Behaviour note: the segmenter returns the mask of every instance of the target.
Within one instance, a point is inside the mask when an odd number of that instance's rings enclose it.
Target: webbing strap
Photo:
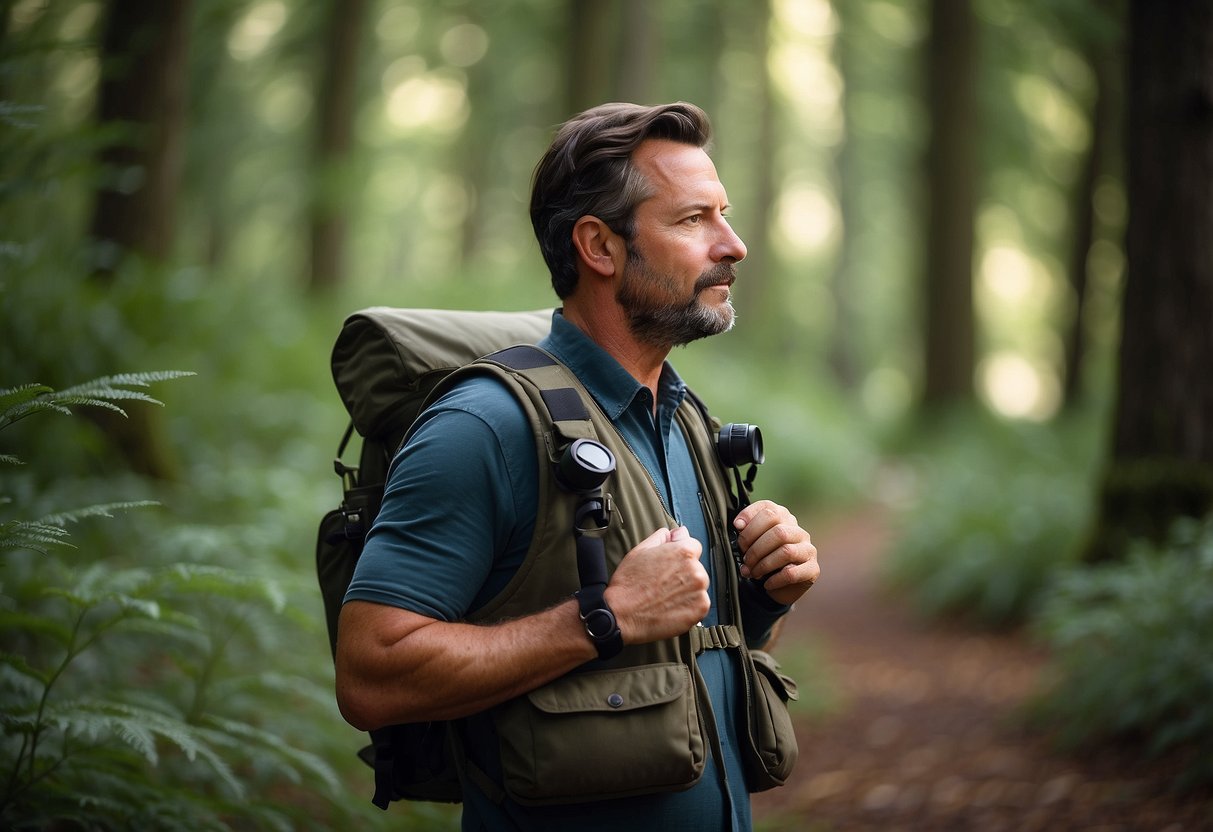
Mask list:
[[[691,646],[697,656],[701,654],[706,650],[717,649],[735,648],[741,646],[742,642],[740,631],[735,624],[720,624],[711,626],[698,625],[690,630]]]

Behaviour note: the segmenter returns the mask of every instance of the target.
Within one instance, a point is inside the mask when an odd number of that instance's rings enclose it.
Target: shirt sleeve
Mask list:
[[[792,608],[787,605],[780,604],[772,599],[760,585],[751,580],[739,580],[740,590],[739,598],[741,607],[743,626],[746,637],[747,647],[760,650],[769,640],[775,623]]]
[[[533,531],[538,487],[538,473],[533,433],[523,409],[510,392],[495,379],[484,377],[463,382],[426,411],[410,439],[392,461],[381,510],[371,529],[345,600],[365,600],[401,608],[440,620],[460,620],[503,588],[525,555]]]

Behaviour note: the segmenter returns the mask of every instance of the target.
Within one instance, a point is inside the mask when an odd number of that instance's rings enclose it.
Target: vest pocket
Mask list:
[[[798,757],[798,746],[787,704],[788,700],[799,698],[794,680],[782,673],[776,660],[765,651],[754,650],[742,652],[742,660],[750,686],[747,702],[747,719],[749,740],[745,748],[745,761],[748,787],[751,792],[757,792],[783,785],[790,774]]]
[[[661,663],[630,668],[585,672],[567,676],[499,706],[495,711],[505,789],[517,802],[530,805],[580,802],[689,788],[702,774],[705,757],[704,736],[688,667],[679,663]]]

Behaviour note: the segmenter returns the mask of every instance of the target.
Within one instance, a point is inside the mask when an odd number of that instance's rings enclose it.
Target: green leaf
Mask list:
[[[93,505],[82,508],[50,514],[40,518],[38,522],[50,526],[61,527],[89,517],[102,517],[113,518],[112,512],[140,508],[160,506],[160,502],[148,500],[130,501]]]
[[[0,389],[0,417],[12,408],[29,402],[44,394],[54,392],[52,387],[36,383],[29,383],[14,388]]]

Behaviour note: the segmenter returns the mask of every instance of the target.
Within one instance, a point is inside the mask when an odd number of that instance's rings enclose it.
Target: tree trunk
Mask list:
[[[317,99],[317,131],[315,157],[316,184],[311,215],[311,268],[308,288],[315,293],[330,291],[341,283],[344,275],[347,226],[345,215],[348,207],[342,196],[353,144],[353,129],[357,100],[357,85],[360,49],[367,7],[366,0],[332,0],[325,35],[325,50]]]
[[[612,4],[601,0],[568,0],[567,8],[569,24],[567,64],[566,112],[561,120],[607,100],[610,90],[612,46],[614,39]]]
[[[619,54],[617,65],[617,82],[614,97],[621,101],[644,104],[655,104],[655,80],[660,78],[660,50],[661,40],[657,5],[648,0],[622,0],[620,28],[621,35],[617,39]]]
[[[97,190],[90,231],[99,248],[94,273],[102,278],[112,275],[121,258],[130,252],[162,263],[171,256],[174,239],[177,201],[183,158],[187,93],[187,51],[192,0],[112,0],[103,37],[97,119],[99,124],[124,130],[122,140],[108,146],[99,154],[105,182]]]
[[[858,9],[844,4],[835,7],[841,22],[841,30],[834,43],[834,56],[844,82],[841,105],[844,126],[843,137],[834,156],[834,175],[842,231],[838,251],[830,276],[830,288],[834,306],[834,322],[830,332],[827,356],[828,366],[834,378],[843,389],[853,389],[858,385],[860,373],[856,341],[858,328],[854,271],[860,219],[857,208],[859,193],[860,158],[857,152],[858,134],[853,116],[857,79],[856,64],[859,58],[856,29],[852,24]]]
[[[1098,527],[1087,555],[1090,560],[1119,558],[1132,538],[1163,539],[1178,516],[1205,517],[1213,507],[1213,134],[1213,4],[1135,0],[1130,3],[1127,149],[1129,216],[1126,245],[1127,263],[1118,384],[1111,452],[1103,476]]]
[[[1092,245],[1098,234],[1094,206],[1094,194],[1099,181],[1113,166],[1111,158],[1116,149],[1114,140],[1120,124],[1119,107],[1120,89],[1115,68],[1121,65],[1113,44],[1095,43],[1086,50],[1095,78],[1095,93],[1091,113],[1091,141],[1075,191],[1072,212],[1072,244],[1068,269],[1068,280],[1074,302],[1074,317],[1064,337],[1063,407],[1068,410],[1078,407],[1083,399],[1083,371],[1088,350],[1085,323],[1087,303],[1088,258]]]
[[[931,129],[926,162],[928,198],[925,292],[925,333],[923,403],[928,408],[972,399],[975,357],[972,279],[976,136],[973,79],[975,75],[975,24],[967,0],[932,0],[930,7],[930,33],[927,45],[927,96]]]
[[[91,232],[97,247],[93,265],[94,279],[109,281],[125,255],[136,255],[154,263],[166,263],[172,255],[183,156],[188,79],[187,58],[192,0],[114,0],[109,7],[101,48],[102,77],[98,92],[97,120],[100,127],[121,129],[121,138],[101,151],[98,158],[103,177],[94,199]],[[135,473],[162,479],[175,479],[179,466],[164,437],[157,410],[132,403],[128,420],[106,410],[88,409],[88,415]]]

